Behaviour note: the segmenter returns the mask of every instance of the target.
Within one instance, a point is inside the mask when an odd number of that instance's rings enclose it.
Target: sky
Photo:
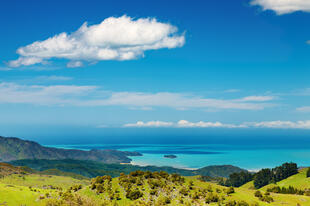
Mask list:
[[[157,136],[171,134],[197,133],[202,136],[229,133],[241,136],[245,134],[302,135],[310,135],[310,29],[308,25],[310,18],[310,2],[303,0],[258,0],[162,1],[123,0],[107,1],[45,1],[31,0],[27,1],[5,0],[0,3],[1,32],[0,45],[0,134],[6,136],[19,136],[42,141],[84,139],[90,136],[105,140],[118,135],[137,135],[150,134]]]

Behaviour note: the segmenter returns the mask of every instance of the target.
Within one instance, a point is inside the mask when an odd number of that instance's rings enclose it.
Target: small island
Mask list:
[[[174,159],[178,157],[175,155],[164,155],[164,158]]]

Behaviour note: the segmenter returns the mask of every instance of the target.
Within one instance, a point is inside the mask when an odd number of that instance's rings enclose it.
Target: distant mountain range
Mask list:
[[[126,152],[115,150],[94,150],[86,151],[74,149],[61,149],[49,147],[45,147],[33,141],[28,141],[13,137],[8,138],[0,136],[0,161],[5,162],[16,160],[25,159],[38,159],[59,160],[64,159],[85,160],[89,160],[98,161],[104,163],[131,163],[129,156],[141,156],[142,154],[135,152]]]

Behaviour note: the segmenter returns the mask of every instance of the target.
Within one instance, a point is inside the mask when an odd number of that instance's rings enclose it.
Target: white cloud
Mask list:
[[[205,98],[188,94],[176,93],[163,92],[155,93],[149,93],[127,92],[116,92],[111,95],[109,99],[101,100],[103,99],[89,101],[88,104],[94,105],[125,105],[143,107],[165,107],[180,108],[184,109],[189,108],[205,108],[228,109],[251,110],[261,110],[267,107],[275,106],[269,103],[251,102],[239,102],[239,99],[232,99],[230,100]]]
[[[190,122],[186,120],[181,120],[177,122],[176,127],[192,127],[209,128],[242,128],[247,126],[242,125],[226,124],[224,124],[220,122],[206,122],[202,121],[196,122]]]
[[[158,22],[156,18],[144,18],[136,19],[126,16],[120,17],[111,17],[106,19],[99,24],[89,26],[86,22],[76,31],[70,34],[64,32],[49,38],[43,41],[37,41],[29,45],[18,48],[17,53],[21,56],[16,60],[8,62],[11,67],[17,67],[23,65],[32,65],[53,58],[59,58],[71,60],[67,66],[80,66],[82,61],[122,60],[129,60],[138,58],[144,56],[144,52],[148,50],[155,50],[163,48],[174,48],[183,46],[185,42],[185,38],[184,34],[178,34],[178,28],[170,24]]]
[[[44,81],[68,81],[73,79],[72,77],[62,76],[50,75],[52,76],[39,76],[35,78],[35,80]]]
[[[30,56],[28,57],[20,57],[16,60],[10,61],[8,65],[11,67],[27,66],[35,64],[42,63],[44,62],[42,58],[39,58],[34,56]]]
[[[310,106],[303,106],[305,107],[300,107],[296,109],[298,112],[310,112]]]
[[[293,122],[291,121],[275,121],[253,122],[247,122],[240,124],[227,124],[219,122],[206,122],[202,121],[196,122],[190,122],[186,120],[181,120],[175,123],[173,122],[153,121],[147,122],[139,121],[136,123],[122,125],[125,127],[161,127],[184,128],[260,128],[283,129],[310,129],[310,120]]]
[[[65,85],[47,86],[33,85],[29,86],[25,85],[20,85],[13,83],[0,83],[0,103],[18,103],[44,105],[75,105],[80,102],[78,99],[79,97],[87,95],[89,92],[93,91],[97,88],[93,86],[85,86]]]
[[[71,61],[67,63],[67,67],[69,68],[73,68],[82,67],[83,66],[83,62],[81,61]]]
[[[264,128],[269,128],[286,129],[310,129],[310,120],[306,120],[308,121],[299,121],[295,122],[289,121],[268,121],[260,122],[246,123],[246,125],[251,126],[249,127]]]
[[[142,121],[138,121],[138,122],[131,124],[125,124],[124,127],[169,127],[173,126],[173,123],[171,122],[155,121],[144,122]]]
[[[252,0],[251,3],[253,5],[257,5],[262,7],[264,11],[265,10],[272,10],[276,12],[279,15],[291,13],[298,11],[310,12],[310,1],[308,0]]]
[[[236,101],[245,102],[262,102],[274,100],[276,98],[273,96],[249,96],[242,98]]]
[[[274,106],[274,104],[259,101],[243,102],[246,97],[239,99],[211,99],[189,94],[164,92],[154,93],[130,92],[121,92],[105,91],[98,87],[94,86],[62,85],[45,86],[39,85],[24,85],[2,82],[4,83],[0,83],[0,103],[25,103],[32,104],[55,105],[93,106],[122,106],[132,108],[149,109],[155,107],[167,107],[177,109],[183,108],[186,109],[216,109],[221,110],[225,109],[246,110],[260,110]],[[64,80],[63,78],[56,76],[52,77],[48,77],[55,80],[60,78]]]

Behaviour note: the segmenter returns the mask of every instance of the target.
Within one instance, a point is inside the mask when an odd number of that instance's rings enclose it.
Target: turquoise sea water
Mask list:
[[[286,146],[276,145],[272,146],[268,145],[235,145],[213,144],[209,145],[205,144],[201,145],[193,145],[171,144],[167,145],[163,144],[80,144],[78,145],[47,145],[53,147],[71,149],[80,149],[84,150],[97,149],[116,149],[124,151],[137,151],[143,154],[143,156],[131,157],[132,161],[132,164],[141,165],[172,166],[180,168],[199,168],[210,165],[221,165],[228,164],[233,165],[250,170],[257,170],[263,168],[277,166],[285,162],[294,162],[301,166],[310,166],[310,148],[290,148],[287,144]],[[178,157],[174,159],[163,158],[167,154],[174,154]]]

